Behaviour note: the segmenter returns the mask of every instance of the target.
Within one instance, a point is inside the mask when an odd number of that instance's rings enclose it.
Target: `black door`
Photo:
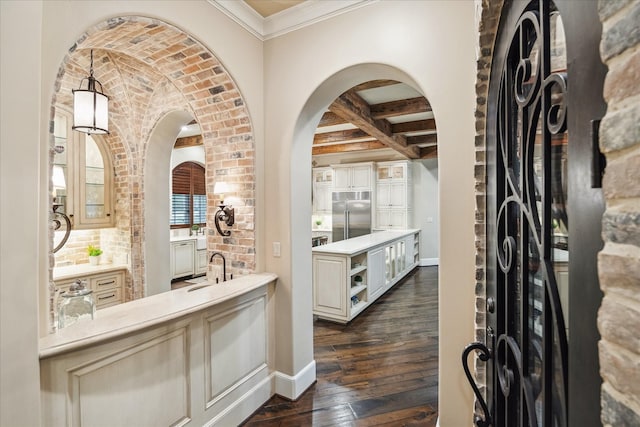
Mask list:
[[[602,87],[606,69],[601,63],[598,50],[601,32],[596,1],[505,1],[493,56],[488,103],[487,132],[487,315],[486,347],[476,342],[463,352],[463,363],[471,350],[482,350],[481,359],[487,361],[487,403],[483,404],[485,413],[475,421],[479,425],[508,426],[591,426],[600,424],[600,410],[596,315],[601,299],[596,268],[596,255],[602,247],[600,224],[605,205],[599,188],[604,165],[597,147],[597,124],[607,108],[602,99]]]

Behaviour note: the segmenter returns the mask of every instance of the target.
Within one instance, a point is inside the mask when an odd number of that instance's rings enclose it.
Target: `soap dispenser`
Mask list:
[[[92,291],[86,288],[86,281],[78,280],[71,285],[68,291],[61,293],[60,297],[62,301],[60,303],[58,313],[58,328],[60,329],[71,325],[79,321],[93,319],[95,314],[95,302],[93,296]]]

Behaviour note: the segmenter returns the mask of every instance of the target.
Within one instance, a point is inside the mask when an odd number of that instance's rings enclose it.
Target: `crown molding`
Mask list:
[[[308,0],[295,6],[265,18],[260,15],[243,1],[233,0],[206,0],[212,5],[224,13],[260,40],[264,41],[330,18],[373,3],[379,0]]]

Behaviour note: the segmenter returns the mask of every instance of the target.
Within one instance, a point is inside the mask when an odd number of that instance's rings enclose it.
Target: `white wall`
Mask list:
[[[413,190],[414,210],[413,223],[414,227],[422,230],[420,246],[420,251],[421,265],[438,265],[439,261],[439,203],[438,180],[438,159],[428,159],[413,161]]]
[[[278,348],[286,351],[278,360],[277,370],[293,374],[300,371],[313,359],[311,337],[311,258],[308,242],[310,235],[311,142],[314,130],[324,109],[342,92],[359,83],[377,78],[395,79],[415,87],[430,100],[438,124],[440,204],[440,335],[443,339],[440,349],[440,385],[439,406],[440,424],[444,426],[470,425],[473,397],[460,365],[460,355],[465,345],[473,340],[474,286],[474,188],[473,171],[474,157],[475,57],[476,31],[473,2],[429,1],[381,1],[268,41],[265,45],[265,138],[268,148],[266,154],[266,220],[270,223],[265,235],[267,246],[267,270],[276,272],[280,278],[277,288],[277,312]],[[271,256],[270,244],[277,241],[282,243],[282,257]]]
[[[170,170],[172,170],[181,163],[189,161],[198,163],[203,166],[205,166],[205,155],[203,146],[192,146],[178,149],[174,149],[171,154],[171,161]]]
[[[41,143],[39,136],[47,121],[40,119],[40,69],[42,4],[35,2],[13,2],[1,1],[0,7],[0,106],[0,355],[0,426],[39,425],[40,410],[38,344],[38,270],[33,267],[47,262],[46,251],[38,250],[45,232],[38,204],[43,200],[38,194],[42,159],[49,160],[40,149]]]

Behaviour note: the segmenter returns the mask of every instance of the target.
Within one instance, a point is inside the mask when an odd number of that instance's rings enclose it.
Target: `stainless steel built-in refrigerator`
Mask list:
[[[360,192],[336,192],[332,193],[332,241],[334,242],[371,233],[371,203],[369,190]]]

